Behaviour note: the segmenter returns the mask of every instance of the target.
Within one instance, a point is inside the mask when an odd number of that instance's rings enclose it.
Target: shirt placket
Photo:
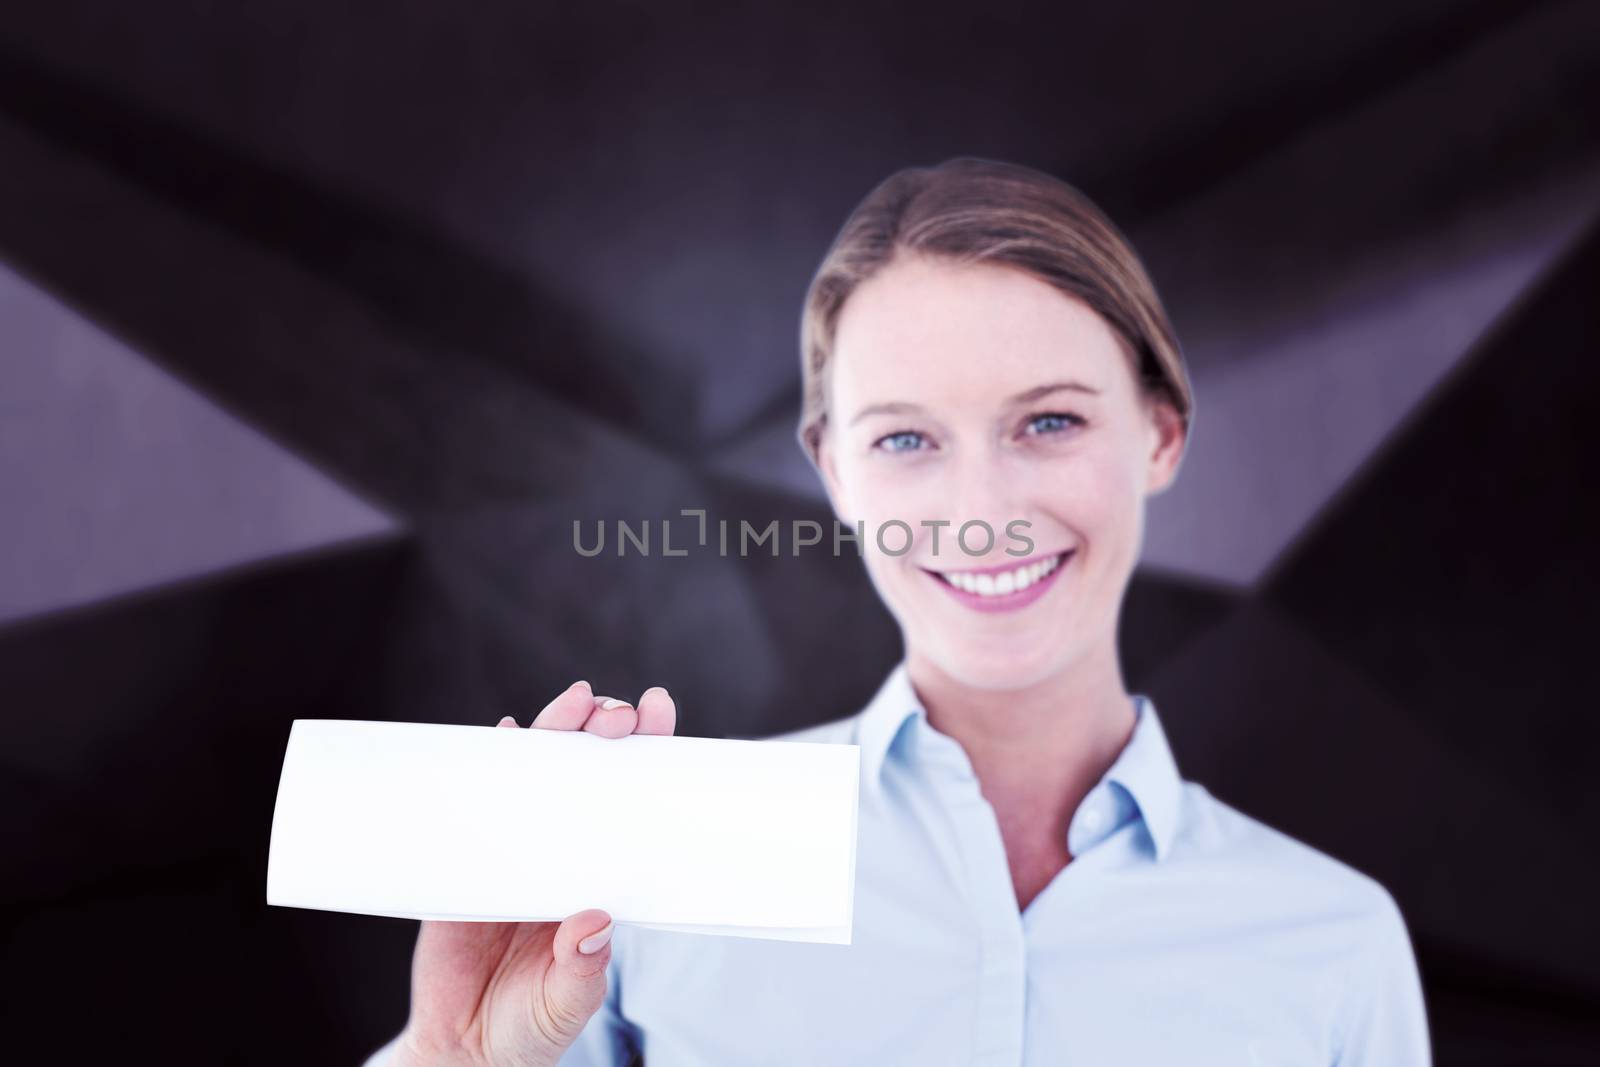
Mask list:
[[[950,738],[928,730],[924,749],[938,781],[940,795],[951,821],[963,867],[968,899],[977,931],[980,949],[972,1059],[974,1067],[1019,1067],[1023,1063],[1025,1014],[1026,942],[1002,837],[992,808],[982,795],[964,751]]]

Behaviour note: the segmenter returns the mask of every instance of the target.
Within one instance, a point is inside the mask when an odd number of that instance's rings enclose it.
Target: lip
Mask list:
[[[963,590],[949,583],[935,572],[924,569],[930,580],[964,605],[977,611],[989,613],[1015,611],[1026,607],[1048,592],[1076,554],[1075,548],[1062,553],[1047,554],[992,568],[973,569],[968,573],[987,574],[1001,573],[1038,562],[1043,562],[1059,556],[1061,561],[1047,576],[1022,590],[999,596],[983,596]]]

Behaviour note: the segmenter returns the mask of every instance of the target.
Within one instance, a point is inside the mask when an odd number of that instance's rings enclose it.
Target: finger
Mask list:
[[[562,1038],[574,1038],[603,1002],[606,988],[606,968],[611,956],[611,937],[616,927],[608,913],[599,909],[588,909],[571,915],[559,925],[552,943],[553,965],[546,976],[543,999],[553,1024]]]
[[[603,909],[586,909],[569,916],[558,925],[552,949],[557,965],[567,966],[579,961],[580,956],[592,964],[604,946],[608,945],[615,924],[608,912]]]
[[[646,734],[672,735],[675,728],[676,712],[675,703],[667,690],[659,685],[645,691],[637,705],[638,723],[635,729],[635,733]]]
[[[595,706],[592,691],[587,681],[577,681],[556,697],[540,711],[531,724],[531,728],[566,730],[578,730],[584,726]]]
[[[583,729],[607,738],[619,738],[634,732],[638,722],[638,713],[630,703],[614,698],[596,696],[593,700],[593,711]]]
[[[512,716],[506,715],[497,723],[497,727],[504,728],[517,728],[516,720]]]

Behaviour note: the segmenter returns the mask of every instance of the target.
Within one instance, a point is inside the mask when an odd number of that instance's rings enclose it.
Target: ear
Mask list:
[[[1148,447],[1146,469],[1146,495],[1156,495],[1164,491],[1175,479],[1186,446],[1187,432],[1183,419],[1171,402],[1165,399],[1154,399],[1147,405],[1148,419]]]

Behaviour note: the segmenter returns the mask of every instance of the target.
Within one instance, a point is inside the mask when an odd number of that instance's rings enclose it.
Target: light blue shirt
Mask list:
[[[844,946],[672,933],[618,924],[604,1005],[561,1061],[562,1066],[623,1065],[642,1049],[647,1067],[726,1067],[751,1064],[946,1064],[985,1067],[1216,1065],[1409,1067],[1431,1063],[1426,1018],[1416,965],[1404,922],[1390,894],[1377,881],[1231,808],[1180,775],[1152,700],[1134,694],[1137,724],[1128,744],[1073,814],[1067,836],[1072,860],[1020,914],[999,829],[960,744],[929,726],[902,662],[856,716],[785,735],[784,739],[860,744],[862,774],[853,944]]]

